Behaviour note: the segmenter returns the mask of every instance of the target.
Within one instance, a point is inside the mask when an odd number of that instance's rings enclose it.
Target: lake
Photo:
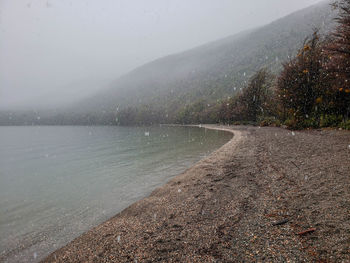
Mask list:
[[[30,126],[26,127],[0,127],[0,262],[36,262],[81,234],[116,214],[134,202],[148,195],[157,187],[162,185],[174,176],[184,171],[196,162],[227,142],[233,136],[226,132],[193,127],[171,127],[167,126],[147,127],[133,127],[95,126],[91,127],[75,126]]]

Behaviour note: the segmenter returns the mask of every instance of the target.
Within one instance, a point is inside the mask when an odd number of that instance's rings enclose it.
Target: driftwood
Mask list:
[[[311,233],[317,230],[315,229],[317,228],[310,228],[308,229],[298,233],[299,236],[301,236],[305,235],[309,233]]]
[[[279,221],[272,224],[274,226],[282,225],[287,223],[290,221],[288,219],[284,219],[284,220]]]

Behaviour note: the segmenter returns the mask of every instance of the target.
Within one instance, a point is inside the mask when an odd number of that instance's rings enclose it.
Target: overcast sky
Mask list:
[[[111,82],[134,68],[145,63],[168,54],[179,52],[247,29],[265,24],[290,13],[321,1],[319,0],[0,0],[0,108],[14,108],[19,106],[48,105],[56,106],[63,102],[77,100],[107,86]]]

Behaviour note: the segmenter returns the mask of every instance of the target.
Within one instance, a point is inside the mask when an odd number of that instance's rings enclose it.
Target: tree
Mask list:
[[[337,1],[336,6],[339,11],[339,15],[336,19],[338,25],[334,32],[332,33],[330,42],[327,48],[329,59],[327,66],[332,82],[332,86],[335,94],[334,105],[334,112],[337,114],[342,115],[344,119],[348,119],[350,116],[350,0]]]
[[[319,120],[321,114],[325,112],[329,103],[327,80],[327,72],[325,72],[324,67],[326,57],[324,53],[323,44],[320,40],[317,31],[315,31],[311,39],[306,39],[302,47],[299,51],[296,57],[283,65],[283,69],[277,81],[277,93],[282,105],[285,117],[293,118],[296,122],[300,122],[312,116]]]
[[[265,69],[261,69],[256,73],[250,79],[247,87],[243,91],[239,99],[245,109],[243,114],[247,118],[245,119],[251,121],[256,122],[259,115],[264,115],[268,108],[268,101],[271,94],[271,89],[270,91],[272,77],[270,73]]]

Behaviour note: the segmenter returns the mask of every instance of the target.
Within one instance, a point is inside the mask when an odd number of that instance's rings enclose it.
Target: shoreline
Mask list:
[[[117,217],[126,210],[127,210],[132,206],[136,205],[140,202],[144,201],[144,200],[149,198],[156,192],[161,190],[170,184],[173,184],[173,181],[177,181],[181,177],[186,176],[187,173],[190,173],[190,170],[195,169],[208,159],[222,151],[222,148],[226,147],[235,147],[238,141],[242,139],[240,131],[236,130],[235,131],[223,125],[207,124],[209,125],[192,125],[162,124],[162,126],[182,126],[180,127],[187,126],[212,130],[224,131],[232,134],[232,138],[223,145],[217,149],[213,151],[210,155],[205,157],[194,164],[183,172],[170,179],[170,180],[163,185],[153,190],[150,195],[145,197],[138,201],[132,204],[128,207],[123,210],[104,222],[94,227],[71,241],[67,244],[53,252],[39,262],[57,262],[58,257],[54,254],[68,246],[77,239],[81,238],[83,236],[93,230],[97,228],[102,227],[102,225],[107,224],[116,217]],[[55,260],[52,261],[52,255]]]
[[[203,128],[224,130],[235,134],[231,140],[214,152],[143,199],[135,203],[105,222],[82,235],[47,257],[42,262],[143,262],[163,261],[200,262],[222,261],[226,262],[245,261],[279,261],[350,260],[350,222],[346,219],[350,210],[350,163],[340,163],[339,160],[350,159],[350,151],[347,147],[350,142],[350,133],[334,131],[316,131],[292,132],[278,128],[234,127],[211,125],[202,125]],[[300,235],[296,234],[309,229],[315,230]]]

